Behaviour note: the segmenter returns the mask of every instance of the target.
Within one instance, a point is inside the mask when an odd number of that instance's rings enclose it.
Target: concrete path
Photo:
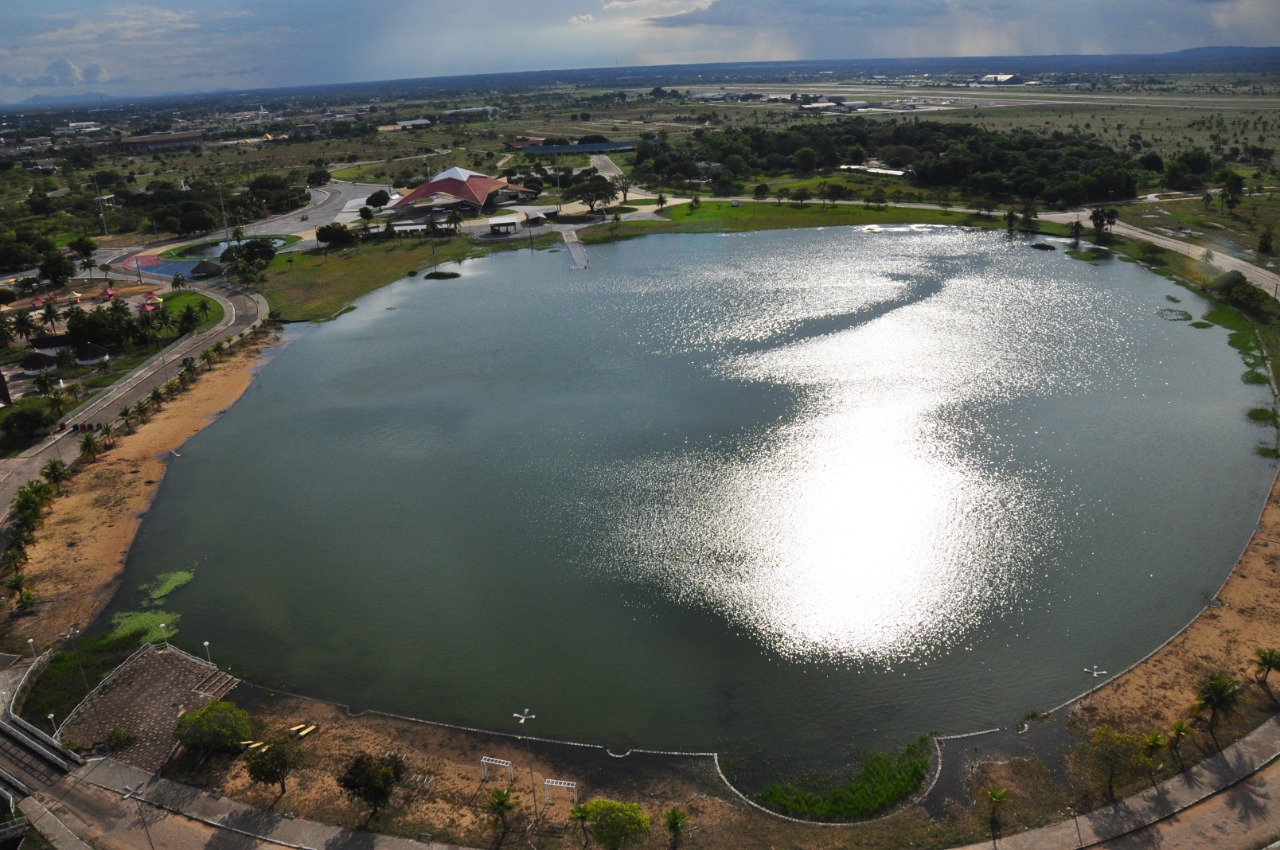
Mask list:
[[[243,848],[359,848],[363,850],[460,850],[453,845],[428,843],[323,825],[254,808],[149,774],[108,759],[88,764],[49,790],[40,793],[27,815],[43,835],[71,832],[100,850],[150,850],[147,833],[156,848],[218,848],[222,850],[239,850]],[[140,789],[134,798],[124,799],[124,788]]]

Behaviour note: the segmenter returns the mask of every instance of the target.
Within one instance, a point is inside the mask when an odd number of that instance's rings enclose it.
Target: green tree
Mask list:
[[[595,799],[585,804],[591,832],[596,841],[608,850],[618,850],[643,838],[650,831],[650,821],[639,804],[630,803],[626,804],[606,799]]]
[[[338,778],[338,783],[348,797],[371,807],[366,824],[389,802],[395,787],[403,778],[405,767],[404,759],[395,754],[378,757],[362,752],[354,757],[344,774]]]
[[[374,211],[368,206],[362,206],[358,213],[363,223],[363,229],[366,235],[369,231],[370,223],[374,217]]]
[[[687,814],[678,807],[672,807],[664,812],[663,821],[669,836],[669,850],[678,850],[679,843],[686,829],[687,821]]]
[[[1090,211],[1089,219],[1094,230],[1096,240],[1101,243],[1103,236],[1106,225],[1106,214],[1104,210],[1100,208],[1095,208]]]
[[[657,209],[661,210],[664,208],[668,201],[667,197],[662,192],[657,195],[656,201]]]
[[[341,223],[334,222],[319,227],[316,231],[316,239],[328,248],[342,248],[354,244],[355,238],[349,229]]]
[[[226,701],[212,700],[204,706],[188,713],[179,720],[175,729],[175,735],[180,743],[189,750],[203,754],[222,752],[238,752],[241,742],[251,734],[248,714],[233,703]]]
[[[1113,803],[1116,799],[1115,788],[1117,781],[1123,782],[1129,779],[1142,763],[1142,741],[1136,736],[1120,732],[1105,724],[1094,729],[1085,745],[1085,760],[1086,768],[1095,780],[1104,786],[1107,799]]]
[[[54,250],[46,253],[42,258],[39,268],[39,278],[48,281],[51,287],[56,288],[64,286],[74,275],[77,267],[75,262],[60,251]]]
[[[999,838],[1002,833],[999,814],[1000,808],[1008,802],[1008,794],[1004,789],[997,786],[992,786],[987,789],[986,794],[987,799],[990,804],[989,823],[993,841]]]
[[[611,203],[617,195],[618,191],[614,184],[607,178],[597,174],[582,183],[577,184],[562,192],[564,198],[571,200],[578,200],[587,206],[590,212],[594,213],[598,205]]]
[[[1180,747],[1183,740],[1190,736],[1193,730],[1189,724],[1182,720],[1178,720],[1172,725],[1169,735],[1169,746],[1179,764],[1179,768],[1184,767],[1180,753]]]
[[[581,804],[575,804],[571,810],[570,819],[577,823],[581,830],[583,839],[582,850],[586,850],[590,841],[590,833],[588,828],[590,819],[590,813],[586,806]]]
[[[1261,648],[1255,651],[1255,668],[1259,676],[1258,680],[1261,685],[1266,686],[1269,673],[1274,670],[1280,669],[1280,651],[1274,648]]]
[[[292,741],[285,739],[277,739],[266,742],[265,746],[248,752],[245,756],[245,762],[248,774],[253,781],[264,784],[280,784],[280,797],[286,793],[286,779],[299,762],[299,751]]]
[[[1164,734],[1158,730],[1154,730],[1143,739],[1144,757],[1144,764],[1154,788],[1156,784],[1155,773],[1163,766],[1156,761],[1159,754],[1167,745],[1167,740]]]
[[[366,198],[366,206],[379,210],[386,206],[390,201],[390,194],[384,189],[379,189]]]
[[[54,459],[47,462],[43,467],[41,471],[41,475],[44,480],[54,487],[57,493],[61,495],[61,484],[69,479],[71,476],[70,470],[66,463],[58,459]]]
[[[175,292],[189,287],[189,283],[185,275],[179,272],[179,273],[174,274],[171,280],[171,287]]]
[[[1273,250],[1273,233],[1271,227],[1268,226],[1263,228],[1259,236],[1258,249],[1258,254],[1271,254]]]
[[[753,189],[753,196],[756,201],[763,201],[770,195],[771,189],[767,183],[760,183]]]
[[[517,804],[512,800],[509,789],[493,788],[485,802],[484,810],[495,823],[494,825],[500,830],[495,840],[494,846],[495,850],[501,847],[510,830],[509,816],[516,810]]]
[[[1216,747],[1220,746],[1216,737],[1216,723],[1220,715],[1238,714],[1244,695],[1237,680],[1223,673],[1215,673],[1202,682],[1196,693],[1195,711],[1200,712],[1209,711],[1208,729]]]
[[[792,199],[798,203],[803,205],[814,196],[813,195],[812,191],[805,186],[801,186],[793,191],[792,195]]]

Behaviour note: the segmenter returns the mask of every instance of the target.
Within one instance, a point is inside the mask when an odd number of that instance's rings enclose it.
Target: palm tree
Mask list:
[[[570,815],[571,820],[579,824],[583,837],[582,849],[584,850],[588,847],[590,839],[590,834],[588,828],[588,824],[590,817],[590,813],[585,805],[577,804],[572,807]]]
[[[211,369],[216,356],[211,348],[205,348],[200,355],[201,362],[202,361],[207,369]]]
[[[41,475],[44,480],[54,487],[56,492],[61,495],[61,483],[70,478],[70,470],[64,462],[58,459],[54,459],[47,462],[41,470]]]
[[[455,236],[458,234],[463,221],[463,216],[457,209],[453,209],[447,214],[446,222],[453,231]]]
[[[29,581],[25,573],[21,571],[14,571],[5,582],[5,586],[11,597],[19,597],[29,586]]]
[[[13,324],[13,329],[16,334],[20,336],[26,341],[38,331],[38,326],[32,316],[30,311],[24,311],[19,313],[14,317]]]
[[[1189,736],[1192,732],[1191,726],[1184,721],[1178,720],[1172,725],[1169,736],[1169,745],[1181,768],[1183,765],[1180,753],[1180,747],[1183,740]]]
[[[211,311],[211,303],[207,298],[203,298],[200,302],[197,311],[201,319],[205,319]]]
[[[1000,836],[1001,832],[999,817],[999,808],[1008,801],[1008,795],[1005,790],[997,786],[992,786],[987,789],[986,795],[991,805],[990,816],[990,826],[993,842]]]
[[[516,810],[516,805],[510,796],[510,792],[506,789],[495,788],[491,792],[484,805],[485,812],[500,825],[501,830],[495,841],[494,849],[500,848],[510,830],[508,816]]]
[[[95,434],[91,432],[86,432],[82,437],[79,444],[80,456],[86,458],[91,461],[96,459],[97,455],[102,449],[101,443]]]
[[[159,410],[162,406],[165,400],[165,395],[161,387],[157,386],[152,388],[147,397],[151,405],[154,410]]]
[[[52,388],[46,396],[46,401],[49,409],[55,417],[60,417],[66,409],[70,401],[66,392],[60,388]]]
[[[1210,711],[1208,726],[1211,737],[1219,748],[1215,728],[1217,719],[1220,714],[1237,714],[1243,697],[1239,682],[1223,673],[1215,673],[1203,682],[1197,691],[1195,707],[1196,712]]]
[[[1153,786],[1156,786],[1155,773],[1162,765],[1156,764],[1155,759],[1159,752],[1166,747],[1167,741],[1163,733],[1156,729],[1148,734],[1143,740],[1145,766]]]
[[[55,329],[58,321],[60,317],[60,313],[55,303],[51,300],[45,304],[41,314],[40,324],[51,330]]]
[[[1255,666],[1260,677],[1258,680],[1261,685],[1266,686],[1269,672],[1280,669],[1280,651],[1274,648],[1262,648],[1255,651]]]
[[[151,404],[156,403],[149,396],[148,399],[141,399],[135,403],[133,408],[135,417],[141,422],[147,422],[151,408]]]
[[[83,271],[88,271],[90,274],[90,282],[93,282],[93,273],[98,267],[91,255],[83,257],[80,261],[79,268]]]
[[[179,272],[174,275],[171,281],[171,289],[177,291],[188,287],[188,281],[184,274]]]
[[[237,225],[232,231],[232,239],[239,245],[245,239],[245,231],[243,226]]]
[[[26,552],[25,545],[7,545],[0,557],[0,567],[9,572],[21,572],[28,561],[28,556]]]
[[[74,380],[67,388],[67,391],[71,398],[73,404],[77,404],[85,392],[85,388],[83,384]]]
[[[115,446],[116,426],[110,422],[106,422],[101,425],[99,429],[106,447],[110,448]]]
[[[670,837],[670,850],[677,850],[680,840],[686,830],[687,814],[678,807],[673,807],[664,812],[663,819]]]
[[[131,405],[125,405],[120,411],[118,415],[127,431],[132,432],[134,421],[136,417],[135,411]]]

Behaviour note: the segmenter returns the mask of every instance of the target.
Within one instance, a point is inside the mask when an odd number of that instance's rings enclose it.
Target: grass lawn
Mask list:
[[[177,317],[184,311],[187,306],[193,306],[199,312],[202,303],[209,302],[209,312],[200,319],[196,332],[203,332],[215,326],[222,320],[224,311],[221,305],[215,300],[197,292],[191,291],[179,291],[165,294],[161,296],[170,315]]]
[[[726,201],[703,201],[696,210],[685,204],[660,212],[668,221],[623,221],[617,227],[617,239],[653,233],[696,232],[734,232],[808,227],[916,223],[992,227],[1004,227],[1003,219],[995,216],[987,217],[966,212],[895,208],[869,209],[861,204],[843,204],[824,207],[818,202],[805,203],[742,202],[736,207]],[[612,222],[579,231],[579,239],[585,243],[608,241],[615,237]]]
[[[479,243],[466,236],[431,240],[418,239],[388,240],[376,239],[356,247],[339,251],[316,250],[275,257],[268,271],[268,279],[262,290],[272,310],[288,321],[322,320],[334,316],[359,297],[426,267],[482,256],[493,251],[530,248],[528,239],[489,244]],[[533,248],[545,248],[561,242],[559,234],[549,233],[533,238]]]

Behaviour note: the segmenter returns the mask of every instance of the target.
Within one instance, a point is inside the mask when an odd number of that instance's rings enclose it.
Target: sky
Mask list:
[[[509,71],[728,61],[1104,53],[1155,53],[1204,46],[1280,46],[1280,0],[448,0],[174,0],[164,3],[122,0],[2,0],[0,10],[0,102],[16,102],[36,94],[64,95],[88,92],[125,95],[254,88]]]

